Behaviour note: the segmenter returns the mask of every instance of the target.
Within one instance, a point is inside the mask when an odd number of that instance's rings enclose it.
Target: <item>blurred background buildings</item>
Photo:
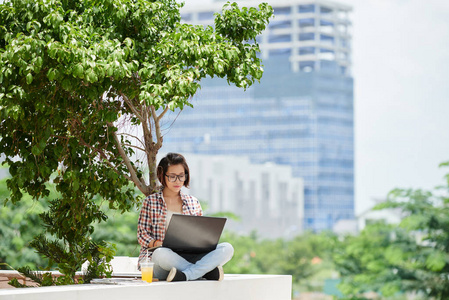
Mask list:
[[[303,219],[304,209],[304,192],[303,179],[292,177],[292,167],[285,165],[278,165],[270,163],[260,164],[252,164],[248,157],[217,155],[209,156],[205,155],[187,154],[186,158],[188,162],[192,178],[189,192],[200,200],[207,200],[207,204],[202,206],[206,212],[232,212],[239,217],[239,221],[228,218],[226,228],[240,234],[247,235],[256,229],[259,236],[266,238],[280,237],[291,238],[303,232],[302,223],[298,221]]]
[[[202,166],[213,164],[212,155],[232,155],[248,159],[251,164],[271,163],[270,172],[254,173],[256,185],[247,185],[244,198],[253,201],[267,201],[261,206],[271,210],[272,201],[279,201],[276,205],[280,210],[272,213],[281,217],[289,215],[289,206],[280,203],[301,203],[303,212],[294,215],[297,228],[319,231],[334,228],[335,224],[354,219],[354,112],[353,79],[351,75],[351,37],[350,6],[322,0],[295,0],[291,1],[267,1],[273,6],[275,15],[265,32],[258,38],[265,71],[260,84],[255,84],[246,91],[228,85],[226,81],[217,78],[202,81],[202,88],[192,101],[195,109],[187,108],[179,114],[174,112],[168,122],[164,138],[164,152],[203,155]],[[274,176],[275,165],[291,167],[291,181],[302,178],[304,185],[304,195],[297,195],[298,199],[291,199],[278,192],[271,191],[259,200],[257,194],[262,193],[269,176]],[[224,2],[218,1],[207,5],[191,6],[181,11],[183,20],[194,24],[213,25],[213,13],[220,10]],[[211,191],[204,200],[213,203],[210,207],[212,211],[218,211],[239,200],[231,193],[225,197]],[[247,163],[242,163],[239,168],[232,170],[224,180],[224,184],[237,184],[244,178],[251,178],[252,167]],[[251,210],[251,205],[247,208],[242,205],[231,205],[234,213],[243,217]],[[202,177],[212,180],[219,177],[216,168],[203,169]],[[264,225],[263,220],[254,223],[245,217],[241,219],[257,229]],[[258,2],[247,1],[238,3],[241,6],[257,6]],[[235,158],[221,158],[226,164],[234,165]],[[279,227],[274,230],[282,237],[286,228]],[[200,187],[206,189],[208,180],[203,179]],[[192,186],[197,188],[196,178],[192,177]],[[260,208],[253,206],[254,215],[258,214]],[[193,187],[192,194],[199,196]]]

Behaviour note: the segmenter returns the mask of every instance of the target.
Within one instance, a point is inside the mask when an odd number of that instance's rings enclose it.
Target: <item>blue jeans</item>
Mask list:
[[[170,249],[162,247],[158,248],[153,252],[152,259],[154,263],[154,276],[160,280],[165,280],[173,266],[178,270],[183,272],[186,276],[187,280],[195,280],[200,278],[204,275],[218,266],[222,266],[231,259],[234,253],[234,250],[231,244],[227,243],[219,243],[216,249],[204,255],[200,255],[196,257],[193,255],[189,255],[188,260]]]

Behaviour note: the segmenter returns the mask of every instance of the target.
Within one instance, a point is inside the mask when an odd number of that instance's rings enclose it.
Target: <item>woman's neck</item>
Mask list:
[[[164,198],[172,198],[179,197],[180,195],[180,193],[176,193],[171,191],[167,189],[165,189],[164,188],[163,193]]]

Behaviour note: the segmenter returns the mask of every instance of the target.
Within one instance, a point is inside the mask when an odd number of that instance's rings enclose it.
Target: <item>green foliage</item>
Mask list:
[[[336,236],[331,233],[325,232],[319,234],[307,233],[298,236],[291,240],[278,239],[274,240],[260,239],[255,231],[248,236],[241,236],[229,231],[225,231],[220,242],[228,242],[232,244],[234,248],[234,257],[224,267],[225,273],[250,274],[288,274],[293,276],[293,289],[304,291],[321,291],[323,287],[310,282],[316,277],[321,277],[320,273],[327,277],[331,275],[328,271],[333,269],[331,259],[331,255],[338,242]]]
[[[66,276],[59,277],[57,278],[53,278],[52,274],[49,272],[42,273],[34,271],[28,266],[18,268],[18,271],[25,276],[38,284],[38,286],[43,286],[62,285],[67,284],[66,280],[68,280]],[[18,279],[14,278],[8,283],[12,286],[17,288],[21,288],[30,287],[25,284],[18,283]]]
[[[449,189],[449,181],[447,186],[438,188],[434,192],[408,189],[396,189],[390,192],[387,201],[378,205],[375,209],[382,209],[393,208],[400,209],[404,216],[399,226],[389,225],[382,223],[369,225],[356,237],[346,237],[342,248],[335,255],[335,263],[343,279],[340,289],[344,294],[356,296],[368,291],[378,292],[385,296],[392,296],[400,292],[415,292],[434,299],[449,299],[449,203],[447,193]]]
[[[98,243],[92,242],[93,246],[89,253],[88,258],[89,264],[87,270],[82,279],[82,283],[89,283],[92,279],[96,278],[107,277],[111,277],[112,273],[112,267],[110,263],[116,253],[116,248],[114,244],[109,243],[102,241]]]
[[[334,261],[343,279],[339,288],[345,294],[357,294],[370,291],[381,291],[385,296],[389,296],[399,291],[400,287],[398,284],[401,274],[407,272],[401,265],[402,256],[411,253],[415,250],[413,247],[414,240],[409,237],[405,231],[383,223],[379,223],[369,225],[357,236],[347,236],[342,244],[343,248],[335,253]]]
[[[90,224],[77,224],[71,217],[74,212],[69,209],[66,215],[63,210],[65,222],[56,222],[61,213],[57,211],[61,206],[56,205],[56,210],[50,207],[59,202],[58,195],[53,185],[48,185],[49,190],[52,191],[50,197],[37,201],[33,200],[26,193],[23,200],[17,203],[7,202],[0,209],[0,242],[0,261],[5,261],[34,281],[40,286],[70,284],[75,283],[75,272],[79,270],[82,263],[87,260],[91,263],[83,279],[77,281],[89,283],[92,278],[111,275],[111,269],[109,264],[115,253],[115,247],[102,241],[94,242],[90,240],[90,233],[93,229]],[[52,267],[57,263],[57,269],[65,275],[54,279],[49,272],[42,274],[33,271],[46,264],[48,269]],[[0,181],[0,201],[8,198],[9,192],[6,188],[7,177]],[[16,287],[27,287],[13,279],[10,284]],[[51,234],[56,235],[59,239],[50,239]],[[101,214],[101,212],[94,210],[92,215]],[[47,234],[41,233],[45,227]],[[88,214],[84,213],[84,217],[89,218]],[[45,255],[45,259],[37,254]],[[55,213],[55,219],[51,215]],[[44,210],[49,207],[48,212]],[[1,265],[6,266],[6,262]]]
[[[137,223],[139,216],[139,211],[136,207],[125,213],[120,213],[115,210],[110,209],[103,203],[102,209],[109,218],[107,222],[96,223],[94,226],[95,230],[92,235],[92,240],[96,242],[105,241],[113,244],[116,248],[116,255],[121,256],[126,256],[135,257],[139,255],[140,250],[140,246],[137,241]]]
[[[6,263],[16,269],[27,265],[34,269],[45,264],[47,262],[36,253],[33,249],[29,247],[29,242],[42,231],[42,222],[38,216],[47,208],[47,204],[43,201],[33,201],[29,195],[25,195],[21,202],[14,204],[10,202],[6,203],[0,207],[0,268],[7,268]],[[4,203],[4,201],[9,195],[6,185],[6,178],[0,180],[0,203]]]
[[[200,86],[199,81],[207,76],[226,77],[229,82],[245,88],[262,77],[261,61],[256,55],[259,49],[255,38],[265,27],[273,13],[272,7],[261,3],[258,9],[239,8],[236,4],[226,4],[222,15],[217,15],[216,28],[181,24],[179,10],[182,5],[173,0],[150,1],[146,0],[92,0],[74,1],[12,0],[0,5],[0,102],[2,121],[0,125],[0,153],[4,153],[10,166],[12,178],[8,183],[12,201],[19,201],[24,190],[34,198],[49,195],[45,185],[54,171],[60,171],[55,181],[61,189],[85,187],[88,197],[98,194],[126,210],[132,202],[132,195],[122,190],[130,179],[148,196],[156,185],[152,179],[147,188],[137,164],[128,160],[135,149],[127,139],[118,139],[114,123],[121,117],[133,126],[142,125],[144,136],[143,149],[147,152],[150,175],[154,177],[154,163],[158,149],[163,145],[159,122],[166,110],[183,109]],[[15,162],[9,158],[17,156],[21,159]],[[156,115],[158,109],[163,109],[164,113]]]

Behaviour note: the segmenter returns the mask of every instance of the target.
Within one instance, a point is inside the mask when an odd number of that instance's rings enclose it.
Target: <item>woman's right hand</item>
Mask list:
[[[158,240],[154,240],[150,242],[149,247],[152,248],[160,246],[162,246],[162,241]]]

